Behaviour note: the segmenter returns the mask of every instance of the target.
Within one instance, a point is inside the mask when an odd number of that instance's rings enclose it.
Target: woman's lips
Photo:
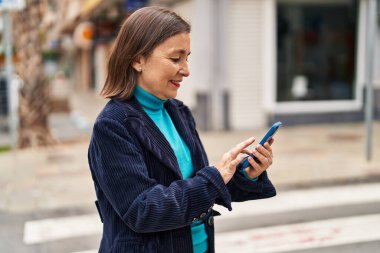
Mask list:
[[[178,88],[180,87],[180,83],[175,81],[170,81],[172,84]]]

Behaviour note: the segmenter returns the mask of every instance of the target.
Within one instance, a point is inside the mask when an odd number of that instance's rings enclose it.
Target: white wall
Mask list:
[[[194,108],[197,102],[195,97],[198,92],[209,93],[215,83],[216,79],[220,80],[217,69],[222,67],[227,71],[223,71],[222,85],[230,92],[230,109],[229,114],[231,128],[236,130],[257,128],[266,125],[266,107],[270,107],[271,96],[275,94],[275,57],[275,0],[229,0],[225,22],[226,41],[221,42],[220,46],[224,47],[225,56],[222,57],[223,64],[214,63],[215,44],[213,40],[215,26],[213,18],[215,13],[213,9],[213,0],[193,0],[178,3],[172,8],[192,24],[191,42],[192,53],[189,59],[190,77],[186,78],[180,89],[178,98],[182,100],[189,106]]]
[[[185,78],[179,91],[178,98],[183,101],[191,108],[196,107],[196,92],[208,92],[210,88],[210,81],[212,77],[212,56],[210,52],[212,51],[211,20],[210,14],[212,10],[212,5],[210,0],[192,0],[178,3],[172,9],[183,17],[187,21],[191,24],[192,28],[191,37],[191,54],[189,58],[190,77]]]
[[[266,123],[266,114],[263,109],[264,101],[264,86],[269,83],[263,83],[265,68],[268,67],[264,62],[264,58],[267,57],[267,51],[264,50],[266,41],[265,36],[267,29],[264,22],[266,7],[266,1],[258,0],[230,0],[228,32],[229,36],[228,41],[229,76],[230,76],[228,88],[230,92],[230,111],[231,127],[236,130],[243,129],[250,129],[264,126]]]

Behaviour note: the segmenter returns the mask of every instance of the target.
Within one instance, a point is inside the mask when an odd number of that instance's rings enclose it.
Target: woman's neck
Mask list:
[[[160,110],[164,107],[164,103],[168,100],[163,100],[153,95],[138,85],[137,84],[134,90],[134,94],[139,103],[141,104],[144,109],[152,110],[153,111]]]

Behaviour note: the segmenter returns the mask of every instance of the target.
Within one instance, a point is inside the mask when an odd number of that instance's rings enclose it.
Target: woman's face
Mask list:
[[[181,81],[190,74],[188,68],[187,59],[190,53],[190,33],[180,33],[169,38],[155,48],[150,56],[146,58],[142,56],[138,58],[136,62],[134,62],[133,66],[138,73],[137,84],[145,90],[157,97],[164,100],[176,97]]]

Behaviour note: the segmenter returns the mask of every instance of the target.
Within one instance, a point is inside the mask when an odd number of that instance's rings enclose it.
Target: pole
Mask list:
[[[8,10],[3,10],[3,18],[4,28],[3,32],[5,51],[5,64],[6,78],[8,97],[8,121],[10,137],[10,141],[12,149],[17,149],[18,131],[18,114],[17,109],[18,111],[17,101],[18,91],[17,87],[13,87],[12,83],[13,77],[12,51],[12,21]]]
[[[214,47],[213,54],[213,73],[211,82],[212,86],[211,93],[211,110],[212,120],[211,125],[213,130],[222,130],[225,128],[224,123],[224,114],[225,116],[224,107],[223,95],[226,80],[225,61],[226,61],[225,48],[225,43],[226,39],[225,35],[225,23],[228,0],[212,0],[213,6],[213,21],[212,19],[213,27],[213,43]]]
[[[367,16],[366,51],[366,98],[365,111],[366,133],[366,158],[368,162],[372,160],[372,134],[373,112],[373,73],[374,53],[376,26],[377,22],[376,18],[377,10],[377,0],[367,0]]]

